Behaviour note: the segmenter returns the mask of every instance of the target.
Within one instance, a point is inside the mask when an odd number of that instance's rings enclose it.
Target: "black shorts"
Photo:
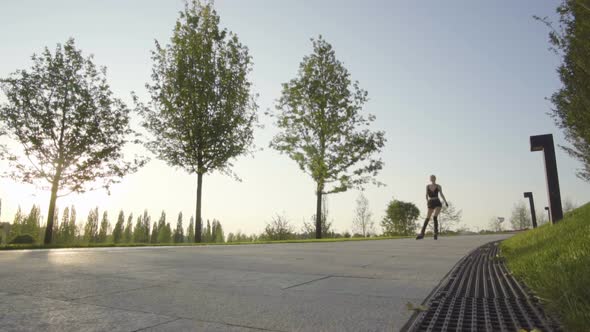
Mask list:
[[[440,199],[431,199],[433,200],[428,200],[428,201],[427,205],[429,209],[434,209],[440,207],[442,207],[442,203],[441,203]]]

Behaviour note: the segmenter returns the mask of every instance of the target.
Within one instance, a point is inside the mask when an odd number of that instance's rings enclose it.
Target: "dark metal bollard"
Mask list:
[[[549,207],[547,207],[543,208],[547,211],[548,219],[549,222],[552,222],[551,217],[551,215]]]
[[[549,207],[552,223],[555,223],[559,221],[563,218],[563,214],[561,202],[559,183],[556,161],[553,137],[552,134],[541,135],[531,136],[530,139],[531,151],[543,151],[545,164],[547,185],[549,197]]]
[[[525,198],[528,197],[529,199],[530,206],[531,212],[531,216],[533,228],[537,228],[537,226],[536,213],[534,205],[533,193],[531,192],[524,192],[524,196]]]

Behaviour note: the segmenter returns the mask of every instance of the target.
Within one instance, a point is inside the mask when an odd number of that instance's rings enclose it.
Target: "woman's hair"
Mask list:
[[[435,178],[436,180],[436,176],[433,174],[429,176],[431,177],[429,178]]]

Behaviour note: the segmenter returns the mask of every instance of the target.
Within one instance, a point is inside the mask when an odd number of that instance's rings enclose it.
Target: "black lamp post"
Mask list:
[[[536,215],[534,204],[533,193],[531,192],[524,192],[524,196],[525,198],[528,197],[529,199],[531,213],[531,217],[533,228],[537,228],[537,224]]]
[[[549,198],[549,212],[552,217],[551,221],[555,223],[559,221],[563,218],[563,214],[561,202],[559,183],[556,161],[554,145],[552,134],[547,134],[543,135],[530,136],[530,145],[531,151],[543,151],[545,164],[546,176]]]

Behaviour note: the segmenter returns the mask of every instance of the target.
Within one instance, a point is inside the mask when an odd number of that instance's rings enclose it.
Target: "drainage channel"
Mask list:
[[[538,300],[530,295],[523,285],[518,283],[508,271],[504,262],[498,255],[500,242],[492,242],[478,248],[460,261],[441,284],[429,297],[424,303],[425,309],[415,314],[401,331],[518,331],[522,329],[529,331],[536,329],[540,331],[561,331],[559,325],[545,314]]]

